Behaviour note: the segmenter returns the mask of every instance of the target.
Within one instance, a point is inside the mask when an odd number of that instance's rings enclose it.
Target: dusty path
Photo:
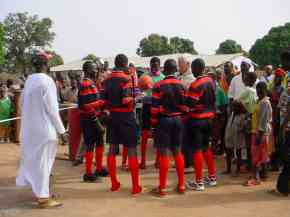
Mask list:
[[[29,217],[88,217],[92,216],[97,217],[168,217],[290,217],[290,198],[281,198],[270,195],[265,191],[275,186],[274,181],[276,174],[271,174],[271,180],[256,188],[248,188],[241,186],[246,176],[238,178],[219,176],[219,186],[215,188],[209,188],[204,192],[187,192],[183,197],[172,192],[166,199],[160,199],[152,197],[149,193],[142,195],[136,198],[132,198],[129,193],[130,181],[130,177],[128,173],[120,171],[119,177],[122,183],[122,190],[117,193],[111,193],[108,190],[110,184],[108,179],[104,179],[102,183],[92,184],[85,184],[80,182],[80,178],[82,173],[82,167],[72,168],[70,162],[61,160],[57,160],[55,167],[56,187],[58,193],[60,193],[64,206],[54,210],[43,210],[35,209],[35,204],[31,203],[33,199],[31,192],[27,189],[20,189],[15,187],[15,179],[19,158],[19,146],[12,144],[0,144],[0,217],[10,217],[14,216]],[[150,166],[146,171],[142,171],[142,184],[149,188],[154,187],[157,182],[157,171],[151,166],[153,162],[150,162]],[[169,186],[174,189],[176,180],[175,176],[174,169],[170,169]],[[64,152],[63,147],[59,152],[59,156],[62,157]],[[193,176],[189,173],[188,178]]]

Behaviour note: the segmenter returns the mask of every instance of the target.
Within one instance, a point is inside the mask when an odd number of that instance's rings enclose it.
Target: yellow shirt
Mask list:
[[[253,133],[257,133],[260,131],[261,131],[268,135],[271,133],[272,112],[271,104],[268,97],[265,97],[265,98],[259,101],[258,104],[255,105],[255,109],[253,114],[252,115],[252,121],[251,125],[252,129],[251,132]]]

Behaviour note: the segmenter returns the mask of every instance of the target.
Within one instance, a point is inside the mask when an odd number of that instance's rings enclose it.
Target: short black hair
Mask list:
[[[254,72],[247,72],[245,75],[246,81],[250,82],[249,83],[249,85],[254,86],[255,83],[257,79],[257,74]]]
[[[164,64],[164,72],[163,72],[167,77],[167,75],[171,75],[177,72],[177,62],[173,59],[167,59]]]
[[[91,72],[96,71],[97,66],[96,65],[94,62],[90,61],[86,61],[83,65],[83,67],[82,67],[84,72]]]
[[[152,57],[150,61],[150,65],[154,64],[155,63],[156,63],[160,65],[161,63],[161,62],[160,58],[156,57]]]
[[[191,65],[192,72],[195,73],[193,72],[202,73],[205,69],[205,63],[203,59],[199,58],[198,58],[194,60],[193,61]]]
[[[48,60],[43,56],[41,54],[35,53],[32,56],[31,61],[32,65],[38,69],[42,67],[47,65],[48,64]]]
[[[268,90],[267,83],[263,81],[261,81],[257,84],[256,89],[261,89],[267,91]]]
[[[118,68],[123,68],[128,67],[128,57],[126,55],[122,54],[118,54],[115,58],[115,67]]]

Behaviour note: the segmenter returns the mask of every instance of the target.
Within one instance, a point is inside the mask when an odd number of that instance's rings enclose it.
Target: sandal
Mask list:
[[[249,179],[244,185],[244,186],[249,187],[256,186],[261,184],[261,182],[255,179]]]

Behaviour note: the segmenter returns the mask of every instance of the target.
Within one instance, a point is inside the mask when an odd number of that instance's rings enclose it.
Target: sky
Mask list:
[[[51,18],[54,23],[53,30],[56,34],[52,49],[61,54],[66,62],[80,59],[90,53],[103,57],[114,56],[118,53],[124,53],[130,56],[135,56],[140,40],[152,33],[158,33],[170,37],[176,36],[188,38],[194,41],[195,47],[198,52],[204,54],[213,54],[218,47],[219,43],[227,39],[233,39],[240,43],[245,50],[249,50],[256,40],[264,36],[273,26],[282,25],[290,21],[290,0],[284,0],[102,0],[0,0],[0,22],[10,13],[19,12],[27,12],[38,15],[42,18],[47,17]]]

